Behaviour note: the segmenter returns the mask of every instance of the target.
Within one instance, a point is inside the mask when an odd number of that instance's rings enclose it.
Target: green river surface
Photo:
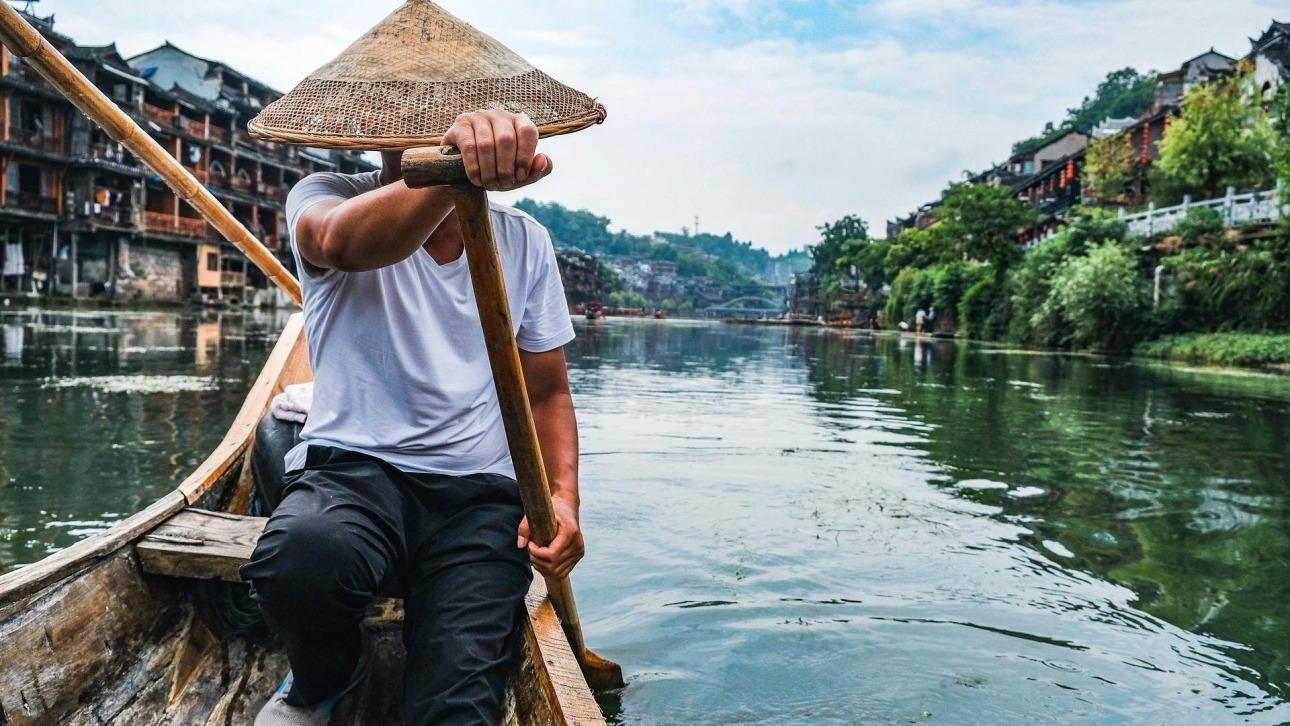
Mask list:
[[[579,337],[567,348],[582,433],[583,519],[589,550],[574,577],[588,642],[624,666],[631,683],[602,705],[620,723],[1290,723],[1290,378],[1250,372],[1226,372],[813,329],[614,319],[578,324]],[[219,441],[287,317],[283,313],[112,312],[0,309],[0,572],[27,563],[103,529],[171,489]]]

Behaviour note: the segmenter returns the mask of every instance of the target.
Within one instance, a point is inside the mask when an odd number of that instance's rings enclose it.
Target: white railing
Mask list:
[[[1236,195],[1234,187],[1228,187],[1225,197],[1193,203],[1188,195],[1181,205],[1156,209],[1153,202],[1144,213],[1126,214],[1123,209],[1119,209],[1119,219],[1127,224],[1129,232],[1137,235],[1150,236],[1171,231],[1190,209],[1205,207],[1215,209],[1226,226],[1233,227],[1275,221],[1283,216],[1283,194],[1282,185],[1279,181],[1274,189]]]

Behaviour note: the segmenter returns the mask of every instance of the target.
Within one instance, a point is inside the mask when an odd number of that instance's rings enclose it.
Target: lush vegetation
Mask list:
[[[1125,201],[1128,197],[1135,170],[1135,153],[1131,140],[1123,132],[1100,138],[1092,139],[1086,151],[1083,181],[1085,195],[1104,203],[1115,203]]]
[[[601,258],[614,257],[629,257],[645,260],[659,260],[676,262],[680,278],[706,277],[718,283],[745,283],[755,276],[767,274],[775,263],[786,263],[799,272],[809,267],[809,259],[803,250],[775,256],[749,242],[736,240],[729,232],[723,235],[656,232],[651,235],[637,235],[622,231],[610,231],[611,219],[586,210],[573,210],[554,202],[540,202],[526,198],[517,202],[515,206],[531,215],[548,229],[557,248],[575,248]]]
[[[862,219],[852,216],[821,226],[821,242],[811,249],[827,314],[869,315],[880,309],[883,327],[912,323],[917,310],[935,311],[934,330],[1034,346],[1128,352],[1223,363],[1290,362],[1290,223],[1252,235],[1225,228],[1221,215],[1209,206],[1191,209],[1166,240],[1131,239],[1113,211],[1090,206],[1069,210],[1065,228],[1023,252],[1018,236],[1033,220],[1033,211],[1007,188],[958,183],[948,186],[930,227],[905,230],[894,240],[874,240]],[[1145,183],[1159,206],[1190,194],[1194,200],[1221,197],[1227,187],[1265,190],[1278,178],[1290,182],[1290,87],[1268,100],[1255,92],[1247,68],[1189,91]],[[1144,176],[1133,149],[1122,135],[1096,140],[1086,153],[1085,196],[1103,202],[1124,202]],[[1135,115],[1151,79],[1128,70],[1112,73],[1093,97],[1069,113],[1065,127],[1095,124],[1097,115]],[[850,297],[833,293],[859,289]]]
[[[1129,66],[1108,74],[1091,97],[1085,97],[1079,106],[1068,109],[1066,118],[1060,124],[1048,123],[1039,135],[1017,142],[1013,147],[1013,155],[1026,153],[1040,148],[1070,131],[1089,132],[1106,118],[1136,118],[1149,108],[1156,81],[1155,73],[1142,74]]]
[[[1174,361],[1226,365],[1252,365],[1285,364],[1290,362],[1290,334],[1214,333],[1193,333],[1167,336],[1138,345],[1135,354],[1147,357],[1161,358]]]
[[[1152,193],[1158,204],[1170,204],[1189,193],[1196,199],[1218,198],[1229,185],[1238,189],[1263,188],[1270,184],[1275,175],[1273,160],[1278,154],[1279,142],[1284,143],[1284,135],[1279,137],[1254,85],[1253,74],[1247,71],[1206,84],[1197,84],[1185,96],[1181,112],[1159,144],[1160,158],[1153,168]]]

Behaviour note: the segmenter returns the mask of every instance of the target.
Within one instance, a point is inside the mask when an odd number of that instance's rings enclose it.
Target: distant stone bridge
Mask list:
[[[710,317],[755,319],[766,317],[775,317],[786,311],[785,302],[759,296],[741,296],[725,302],[705,308],[701,312]]]

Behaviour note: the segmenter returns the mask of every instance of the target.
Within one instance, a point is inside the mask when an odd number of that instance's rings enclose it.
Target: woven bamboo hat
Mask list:
[[[329,148],[384,150],[436,145],[460,113],[499,108],[529,115],[544,137],[573,132],[604,120],[605,109],[588,96],[553,79],[498,42],[428,0],[408,0],[331,61],[318,69],[283,97],[266,106],[247,126],[251,134],[259,139]]]

